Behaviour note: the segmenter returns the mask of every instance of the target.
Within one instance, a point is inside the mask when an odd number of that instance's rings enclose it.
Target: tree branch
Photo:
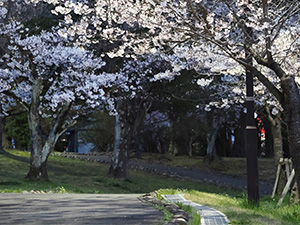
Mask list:
[[[25,109],[27,111],[29,111],[30,106],[26,103],[22,101],[23,100],[12,92],[8,91],[3,91],[5,92],[1,92],[7,96],[11,97],[21,104]]]
[[[260,82],[264,84],[264,85],[275,97],[282,105],[284,101],[284,98],[283,93],[272,84],[263,74],[254,67],[250,67],[252,68],[249,68],[252,72],[255,77],[257,77]]]

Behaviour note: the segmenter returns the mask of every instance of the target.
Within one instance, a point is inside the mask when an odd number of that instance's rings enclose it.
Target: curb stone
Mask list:
[[[200,214],[201,218],[201,225],[228,225],[230,222],[226,215],[219,211],[215,209],[205,206],[197,204],[193,202],[189,201],[184,198],[184,194],[178,194],[176,195],[162,195],[163,198],[167,201],[174,203],[180,202],[184,205],[188,205],[191,206],[196,209],[198,214]]]

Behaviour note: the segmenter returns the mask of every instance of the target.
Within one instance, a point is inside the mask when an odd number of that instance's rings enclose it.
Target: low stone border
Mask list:
[[[179,202],[183,204],[184,205],[188,205],[194,208],[201,217],[201,225],[228,225],[230,222],[226,215],[219,211],[215,209],[202,205],[189,201],[184,198],[184,194],[179,194],[175,195],[162,195],[163,198],[168,201],[173,203],[177,203]]]
[[[141,201],[149,203],[153,205],[156,205],[165,207],[169,212],[173,214],[173,216],[171,220],[165,223],[165,225],[186,225],[190,219],[191,218],[189,214],[180,208],[180,207],[173,203],[168,202],[164,202],[159,200],[155,197],[156,195],[156,193],[151,193],[141,196],[140,199]]]
[[[26,190],[21,192],[23,194],[53,194],[53,192],[52,191],[46,192],[42,190],[38,190],[34,191],[35,190],[27,191]]]

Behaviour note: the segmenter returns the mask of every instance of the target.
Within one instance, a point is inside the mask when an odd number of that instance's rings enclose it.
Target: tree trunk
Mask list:
[[[193,154],[193,139],[192,134],[189,138],[188,143],[188,153],[189,157],[192,157],[193,156],[192,152]]]
[[[217,136],[219,128],[220,127],[218,127],[214,129],[212,133],[208,136],[207,141],[208,145],[207,143],[207,153],[205,157],[205,161],[208,162],[209,162],[213,161],[216,157],[217,156],[216,152],[215,143]]]
[[[53,150],[58,138],[58,135],[54,134],[51,131],[50,133],[46,140],[44,140],[41,132],[39,126],[37,126],[35,130],[36,131],[31,131],[31,148],[30,165],[30,169],[26,177],[30,179],[35,181],[38,180],[49,180],[47,169],[47,164],[48,158],[51,152],[51,150]],[[31,126],[32,128],[32,123]]]
[[[31,139],[31,148],[30,165],[30,169],[26,177],[32,180],[49,180],[47,169],[47,160],[50,152],[44,152],[43,147],[44,143],[42,130],[41,125],[41,119],[38,111],[40,103],[40,98],[42,91],[43,87],[42,80],[36,79],[34,82],[32,90],[32,100],[29,111],[28,116],[28,121],[31,134],[30,133]]]
[[[274,120],[275,124],[273,125],[272,123],[272,132],[273,138],[274,156],[275,164],[278,165],[279,160],[284,157],[283,146],[282,131],[281,127],[281,123],[280,118],[276,117]]]
[[[30,169],[27,175],[27,177],[31,180],[49,180],[47,169],[47,161],[51,151],[51,149],[53,149],[55,144],[51,143],[48,138],[48,140],[43,140],[42,134],[38,125],[37,125],[35,130],[31,131],[31,148],[30,165]],[[31,125],[31,129],[33,127],[32,123]],[[34,121],[33,124],[35,124]]]
[[[48,181],[49,179],[47,169],[47,160],[48,158],[38,166],[36,166],[35,162],[38,157],[39,156],[36,156],[31,158],[30,169],[26,177],[33,181],[41,180]]]
[[[254,72],[257,77],[268,89],[277,99],[280,103],[284,109],[284,118],[287,123],[287,129],[289,146],[289,150],[292,158],[293,164],[295,171],[295,177],[298,184],[300,183],[300,133],[300,100],[299,89],[295,81],[294,76],[285,73],[282,68],[280,64],[275,62],[271,55],[268,57],[268,61],[269,62],[265,63],[256,56],[257,62],[269,68],[274,71],[280,80],[281,87],[282,91],[278,89],[267,80],[259,71],[254,68],[252,68]],[[300,195],[300,191],[298,188],[298,196]],[[266,51],[270,53],[272,51]]]
[[[272,136],[273,140],[274,156],[274,160],[275,168],[278,168],[278,166],[280,158],[284,158],[283,146],[282,129],[280,118],[280,114],[277,114],[275,118],[271,116],[269,107],[266,104],[266,110],[268,115],[268,119],[271,125]],[[280,195],[282,193],[286,183],[287,178],[285,173],[284,170],[281,170],[279,177],[278,187],[276,191],[276,193]]]
[[[287,122],[288,128],[288,133],[289,147],[292,158],[293,164],[295,171],[295,177],[298,185],[300,182],[300,150],[299,152],[300,146],[300,101],[299,90],[295,81],[292,76],[284,75],[286,76],[281,77],[281,84],[284,96],[284,105],[283,103],[284,108],[285,118]],[[298,188],[298,196],[300,194]]]
[[[55,122],[50,132],[45,135],[42,131],[42,121],[41,117],[39,113],[40,101],[40,97],[42,96],[43,88],[42,80],[38,79],[34,81],[32,88],[32,99],[28,114],[28,120],[30,132],[31,148],[30,165],[30,169],[26,177],[32,180],[49,180],[47,169],[47,161],[50,154],[52,150],[53,150],[58,139],[67,129],[67,125],[65,122],[65,120],[71,105],[71,102],[65,102],[65,103],[56,117]],[[72,124],[68,124],[71,126]]]
[[[230,155],[232,157],[244,157],[246,153],[245,152],[245,141],[246,115],[245,113],[241,112],[241,116],[239,120],[239,126],[234,131],[234,141],[232,149]]]
[[[128,154],[127,150],[125,150],[122,142],[121,135],[124,137],[124,128],[122,129],[121,125],[120,116],[118,113],[115,118],[115,133],[114,150],[114,154],[112,158],[112,162],[109,171],[109,175],[110,175],[116,178],[122,179],[126,179],[129,177],[128,170]]]
[[[109,175],[119,179],[129,179],[128,167],[128,163],[130,156],[131,151],[136,143],[134,143],[134,138],[137,134],[139,127],[145,116],[145,114],[150,106],[145,108],[146,103],[138,98],[133,100],[121,100],[117,102],[116,107],[118,113],[116,117],[115,132],[115,138],[114,155],[112,158],[112,162],[109,171]]]
[[[300,203],[299,192],[297,182],[294,182],[294,184],[291,190],[290,200],[290,204],[298,204]]]

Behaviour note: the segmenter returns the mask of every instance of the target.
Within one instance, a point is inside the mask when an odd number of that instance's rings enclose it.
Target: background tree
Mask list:
[[[5,127],[6,133],[9,137],[10,139],[14,140],[15,148],[24,150],[28,150],[30,143],[30,137],[29,132],[30,134],[28,123],[28,117],[27,112],[23,112],[18,115],[12,115],[8,117],[6,117],[5,122]]]
[[[28,112],[28,120],[30,132],[31,147],[30,170],[27,176],[30,180],[48,179],[47,167],[46,166],[48,157],[51,151],[54,147],[59,137],[71,126],[75,123],[78,116],[90,108],[98,107],[103,100],[104,91],[100,88],[108,85],[105,75],[101,76],[96,76],[95,71],[104,65],[103,61],[81,48],[71,45],[69,40],[58,35],[53,28],[52,32],[42,31],[36,35],[30,35],[27,28],[17,22],[2,23],[0,33],[2,38],[7,38],[8,50],[2,57],[1,82],[0,92],[6,95],[13,101],[17,101],[22,104]],[[45,129],[45,124],[50,124],[51,130]]]
[[[129,0],[120,2],[102,1],[97,1],[90,5],[83,2],[71,2],[47,0],[44,1],[56,4],[54,13],[66,15],[64,23],[70,25],[60,30],[61,34],[74,36],[78,36],[77,42],[90,44],[94,42],[103,43],[103,40],[110,40],[111,46],[113,46],[107,54],[110,58],[122,56],[129,57],[151,52],[175,52],[183,46],[185,51],[181,51],[181,58],[186,59],[183,67],[194,67],[197,72],[204,65],[222,71],[231,69],[231,73],[241,75],[240,71],[236,72],[237,64],[234,64],[230,58],[254,74],[280,102],[285,113],[288,126],[290,142],[295,165],[300,165],[297,150],[297,139],[299,132],[299,93],[294,74],[298,73],[299,68],[298,59],[298,37],[299,21],[297,15],[299,7],[299,1],[252,1],[246,2],[241,0],[237,1],[181,1],[160,0],[154,1],[134,1]],[[254,64],[250,65],[245,58],[245,51],[251,54],[255,60]],[[228,60],[221,60],[224,53],[228,56]],[[246,28],[252,28],[253,35],[249,34]],[[296,167],[296,172],[298,175],[300,169]],[[81,15],[80,19],[72,15]],[[279,79],[280,86],[275,85]],[[271,69],[272,73],[265,73]],[[247,38],[253,41],[246,42]]]
[[[114,123],[114,116],[109,114],[109,112],[101,110],[92,113],[89,117],[85,122],[87,126],[84,131],[83,130],[81,136],[82,138],[84,143],[91,143],[94,145],[94,149],[92,149],[92,151],[99,152],[109,152],[113,151],[114,129],[115,124]]]
[[[160,55],[144,55],[139,57],[135,61],[131,60],[125,63],[124,67],[121,69],[120,74],[122,74],[123,79],[118,79],[118,85],[111,91],[110,96],[115,102],[116,119],[115,124],[115,133],[114,154],[109,172],[114,177],[123,179],[128,177],[128,161],[132,150],[137,149],[138,137],[138,133],[147,113],[151,106],[155,97],[159,91],[156,84],[160,80],[168,79],[172,78],[177,71],[174,71],[168,58]]]
[[[145,1],[142,17],[139,13],[139,21],[142,26],[149,27],[154,30],[155,26],[160,27],[159,35],[153,38],[153,43],[162,48],[173,43],[173,48],[180,44],[185,43],[189,46],[196,52],[200,48],[204,50],[203,42],[208,42],[215,46],[215,51],[222,52],[253,73],[256,78],[267,87],[270,93],[272,93],[280,103],[284,111],[284,118],[287,123],[290,148],[296,172],[296,180],[300,183],[300,159],[298,150],[299,148],[300,118],[299,111],[300,107],[299,90],[296,82],[299,78],[299,31],[299,1],[260,1],[256,0],[252,1],[203,1],[199,0],[195,1],[174,1],[165,0],[161,1]],[[245,51],[252,55],[255,60],[254,64],[249,64],[245,57]],[[185,57],[190,57],[188,50]],[[131,10],[134,18],[135,10]],[[251,33],[245,28],[251,28]],[[246,43],[246,39],[252,40]],[[278,80],[280,86],[276,85]]]

